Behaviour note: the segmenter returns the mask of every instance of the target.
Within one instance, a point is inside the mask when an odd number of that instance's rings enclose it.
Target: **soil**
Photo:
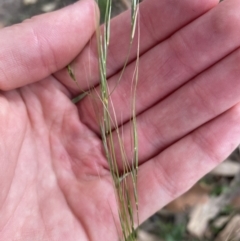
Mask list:
[[[26,19],[31,18],[32,16],[40,14],[46,12],[55,10],[76,2],[78,0],[0,0],[0,25],[1,27],[10,25],[21,22]],[[128,1],[130,0],[113,0],[113,14],[114,16],[120,13],[125,10],[128,6]]]

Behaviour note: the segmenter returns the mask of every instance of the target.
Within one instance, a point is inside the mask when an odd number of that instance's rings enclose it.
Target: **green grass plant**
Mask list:
[[[108,162],[113,181],[116,197],[118,204],[119,221],[120,221],[123,240],[128,241],[134,241],[137,237],[135,229],[135,218],[138,214],[134,215],[134,210],[138,212],[137,189],[137,177],[138,155],[137,133],[135,107],[135,100],[136,98],[135,93],[132,97],[133,102],[132,109],[132,121],[133,151],[132,167],[126,158],[123,144],[116,121],[112,119],[109,113],[110,105],[114,112],[117,111],[112,104],[111,99],[111,93],[108,87],[107,76],[106,69],[107,71],[107,59],[110,35],[110,24],[111,14],[112,0],[106,0],[105,21],[104,30],[103,34],[98,31],[98,41],[99,63],[101,85],[101,102],[103,105],[103,114],[100,122],[100,127],[102,139],[106,157]],[[138,1],[134,0],[132,2],[131,20],[132,28],[130,36],[130,48],[134,37],[137,19],[138,6],[137,8]],[[119,144],[121,151],[121,157],[123,165],[123,173],[119,173],[115,150],[115,146]],[[132,88],[136,94],[137,72],[138,67],[137,66],[134,74],[133,72],[133,79]],[[118,143],[114,143],[112,133],[112,126],[115,126],[115,130],[118,134]],[[130,192],[129,181],[130,179],[134,190],[134,204],[130,198]],[[128,56],[127,57],[122,72],[123,73],[127,64]],[[122,73],[120,77],[121,79]]]
[[[138,203],[137,186],[138,164],[138,141],[136,115],[136,91],[138,79],[139,49],[139,42],[140,38],[138,30],[138,36],[135,35],[138,24],[138,8],[139,0],[132,0],[131,9],[131,16],[128,21],[131,21],[131,31],[129,34],[129,50],[117,84],[111,91],[109,90],[107,76],[107,61],[110,36],[110,29],[112,9],[112,0],[96,0],[99,6],[101,14],[100,18],[104,23],[103,32],[99,26],[96,32],[98,49],[100,84],[100,93],[98,97],[102,106],[102,113],[97,112],[96,114],[98,121],[101,134],[102,143],[104,148],[105,156],[108,162],[110,172],[112,177],[116,200],[118,207],[119,220],[121,228],[121,234],[119,234],[119,239],[126,241],[136,241],[137,237],[136,229],[138,225]],[[116,113],[118,110],[114,108],[113,104],[111,101],[111,94],[116,91],[117,87],[120,82],[128,62],[130,51],[135,37],[138,39],[138,48],[135,68],[133,72],[131,84],[131,95],[130,97],[132,102],[131,109],[132,117],[131,122],[132,126],[131,130],[132,142],[132,160],[127,160],[121,135],[116,120]],[[88,94],[92,94],[95,90],[90,90],[87,92],[81,92],[83,93],[72,101],[75,103],[83,98]],[[79,87],[73,71],[70,65],[67,68],[70,76],[75,83]],[[116,154],[115,152],[116,146],[119,146],[121,151],[121,160],[117,160]],[[118,144],[113,139],[113,135],[112,126],[118,137]],[[118,165],[119,161],[122,161],[123,171],[119,172]],[[110,106],[113,111],[113,116],[110,115]],[[133,189],[133,195],[129,192]]]

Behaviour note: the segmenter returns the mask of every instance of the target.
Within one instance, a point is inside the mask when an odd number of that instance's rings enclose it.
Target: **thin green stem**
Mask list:
[[[136,224],[136,216],[138,226],[138,207],[137,186],[138,164],[138,143],[136,111],[136,95],[138,79],[139,51],[139,45],[140,33],[138,28],[137,44],[138,45],[136,65],[133,74],[131,89],[131,93],[132,105],[131,109],[132,121],[132,130],[131,132],[133,153],[132,160],[128,160],[125,150],[124,145],[118,126],[115,107],[111,101],[111,95],[118,85],[121,80],[128,63],[131,49],[135,35],[136,29],[138,25],[138,9],[139,0],[132,0],[131,11],[131,29],[128,53],[118,81],[116,85],[110,93],[107,78],[107,64],[108,50],[110,42],[110,31],[111,27],[110,23],[112,7],[112,0],[105,0],[104,5],[101,0],[101,7],[105,6],[104,13],[105,24],[101,33],[100,26],[96,32],[98,49],[98,53],[100,76],[100,102],[102,105],[102,114],[100,114],[98,109],[96,114],[98,118],[101,137],[106,159],[108,163],[113,182],[118,208],[119,220],[122,233],[120,238],[125,241],[136,241],[137,235],[135,228]],[[71,66],[69,64],[67,68],[70,76],[80,90],[80,88]],[[121,156],[117,158],[115,151],[118,146],[120,148]],[[113,126],[115,132],[117,135],[117,143],[113,136]],[[88,94],[92,93],[92,89],[82,93]],[[113,118],[109,111],[110,106],[113,111]],[[122,172],[119,171],[119,163],[122,168]]]

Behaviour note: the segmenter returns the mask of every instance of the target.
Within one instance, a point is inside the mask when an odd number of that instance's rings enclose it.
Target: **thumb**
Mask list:
[[[76,57],[90,39],[96,28],[96,21],[98,18],[98,11],[94,0],[82,0],[63,9],[50,13],[40,15],[24,22],[20,24],[15,25],[0,30],[0,89],[5,91],[13,89],[35,82],[44,78],[64,67]]]

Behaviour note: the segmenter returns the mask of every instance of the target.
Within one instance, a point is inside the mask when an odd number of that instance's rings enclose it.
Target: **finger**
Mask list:
[[[240,102],[240,97],[239,93],[240,85],[239,77],[240,71],[238,64],[240,60],[240,48],[233,53],[194,79],[190,81],[175,92],[160,102],[137,117],[137,121],[139,153],[139,164],[156,155],[168,146],[210,120],[221,114]],[[129,161],[132,160],[132,148],[131,123],[127,122],[122,128],[123,145],[126,156]],[[122,149],[117,145],[115,151],[119,163],[119,167],[122,167],[121,157]],[[113,134],[113,142],[118,144],[118,134],[115,130]]]
[[[236,148],[240,141],[240,127],[239,123],[240,119],[240,105],[238,104],[230,110],[214,120],[208,123],[179,141],[165,150],[160,154],[143,165],[139,168],[138,179],[139,214],[141,223],[158,210],[185,192],[190,188],[203,176],[215,167],[231,153]]]
[[[40,80],[46,77],[67,65],[72,59],[76,57],[89,40],[95,30],[96,16],[96,7],[94,1],[90,0],[83,0],[58,11],[41,15],[17,25],[6,28],[0,30],[0,90],[8,90],[20,87]]]
[[[207,11],[217,4],[219,0],[204,0],[200,1],[194,0],[184,0],[180,1],[176,0],[172,1],[164,0],[145,0],[140,5],[140,31],[141,37],[140,54],[142,54],[162,40],[168,37],[180,28],[187,24]],[[108,77],[112,75],[121,69],[126,59],[128,53],[131,27],[130,11],[127,11],[113,20],[111,23],[111,36],[108,54],[107,73]],[[90,43],[74,61],[72,65],[75,75],[81,89],[85,90],[99,83],[98,58],[97,41],[95,36]],[[59,80],[71,89],[73,94],[79,93],[79,87],[70,79],[68,72],[64,69],[55,75]],[[133,61],[136,57],[137,49],[137,39],[135,39],[129,58],[129,62]]]
[[[136,95],[137,96],[136,109],[137,114],[141,113],[167,96],[175,90],[195,76],[215,63],[239,47],[239,35],[237,30],[240,25],[240,20],[238,10],[240,7],[240,1],[233,0],[222,3],[204,15],[177,32],[173,36],[156,46],[146,53],[141,56],[139,67],[139,77]],[[131,81],[136,62],[132,63],[127,68],[123,77],[115,90],[111,95],[111,99],[115,110],[117,125],[124,123],[131,118],[132,92],[131,85]],[[95,131],[98,131],[98,121],[95,114],[95,109],[91,107],[92,98],[88,97],[81,101],[78,106],[82,121]],[[109,79],[109,90],[114,88],[119,78],[118,74]],[[114,112],[113,108],[109,110],[112,117]],[[98,102],[99,109],[101,109],[102,103]]]

